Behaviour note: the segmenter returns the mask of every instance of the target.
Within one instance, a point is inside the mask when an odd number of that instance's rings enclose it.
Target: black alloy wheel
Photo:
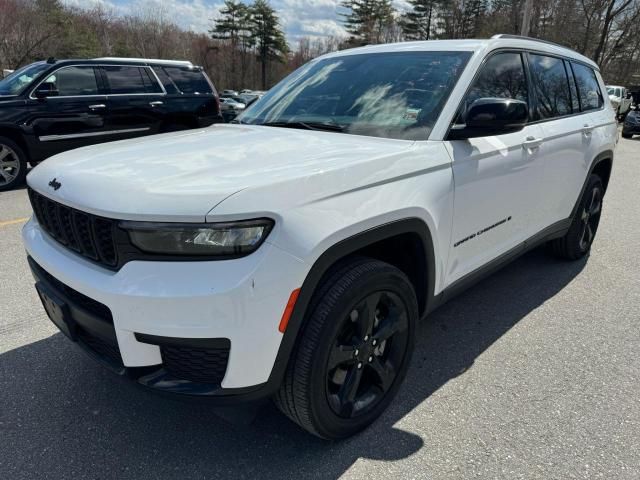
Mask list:
[[[599,224],[602,210],[605,191],[602,181],[598,175],[592,174],[589,178],[583,194],[577,206],[576,212],[573,219],[570,227],[565,236],[551,241],[550,244],[552,250],[558,257],[570,260],[576,260],[581,258],[588,254],[594,241]]]
[[[327,366],[327,398],[332,409],[339,417],[350,418],[369,412],[382,400],[393,384],[397,374],[397,366],[401,365],[408,342],[408,316],[407,311],[399,297],[391,291],[372,292],[356,305],[346,318],[342,319],[342,324],[330,354]]]

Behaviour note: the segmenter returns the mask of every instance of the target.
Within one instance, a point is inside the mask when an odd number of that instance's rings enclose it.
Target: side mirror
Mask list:
[[[472,103],[464,117],[464,124],[456,124],[451,127],[448,139],[453,140],[498,135],[520,131],[526,126],[528,119],[528,107],[526,102],[514,99],[488,98],[479,98]]]
[[[39,99],[42,99],[53,96],[58,96],[59,92],[56,88],[55,84],[46,82],[39,85],[35,91],[34,96]]]

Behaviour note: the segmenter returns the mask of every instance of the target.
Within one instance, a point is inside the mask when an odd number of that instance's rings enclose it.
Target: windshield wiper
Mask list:
[[[290,121],[288,122],[281,121],[277,122],[266,122],[259,125],[275,127],[292,128],[321,131],[342,132],[347,128],[336,123],[314,122]]]

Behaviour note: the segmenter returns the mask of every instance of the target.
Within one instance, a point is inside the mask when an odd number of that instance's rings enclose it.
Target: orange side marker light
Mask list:
[[[290,296],[284,311],[278,328],[281,333],[284,333],[286,329],[288,324],[300,292],[300,288],[293,290]]]

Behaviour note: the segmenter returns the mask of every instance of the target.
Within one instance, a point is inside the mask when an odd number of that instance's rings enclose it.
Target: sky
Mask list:
[[[341,23],[340,12],[346,11],[339,6],[342,0],[270,0],[271,5],[276,9],[289,42],[295,43],[301,37],[309,37],[342,36],[347,35]],[[163,11],[168,17],[183,28],[199,32],[206,32],[211,28],[212,20],[218,16],[219,10],[223,4],[223,0],[63,0],[64,4],[80,7],[89,7],[98,4],[122,14],[129,14],[150,9]],[[393,0],[397,8],[406,8],[407,0]]]

